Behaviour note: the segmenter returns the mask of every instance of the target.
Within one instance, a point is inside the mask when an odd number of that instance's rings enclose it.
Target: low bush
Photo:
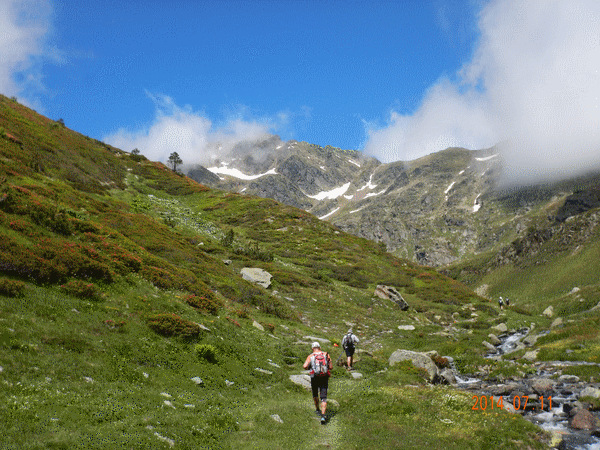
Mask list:
[[[161,313],[159,314],[152,315],[147,318],[148,326],[155,332],[164,336],[170,336],[193,337],[198,335],[200,331],[200,327],[195,323],[184,319],[174,314]]]
[[[205,360],[214,364],[217,360],[217,349],[213,346],[209,344],[196,344],[194,347],[194,351],[199,360]]]
[[[0,281],[0,295],[11,297],[19,297],[23,295],[25,291],[26,287],[25,283],[17,280],[11,280],[3,278]]]
[[[72,280],[59,287],[70,295],[80,298],[84,298],[94,300],[99,300],[101,293],[97,286],[92,283],[87,282],[80,280]]]
[[[192,294],[185,297],[184,300],[187,304],[203,312],[214,315],[218,312],[219,308],[222,306],[221,302],[214,298],[214,296],[209,298],[204,296],[199,296]]]

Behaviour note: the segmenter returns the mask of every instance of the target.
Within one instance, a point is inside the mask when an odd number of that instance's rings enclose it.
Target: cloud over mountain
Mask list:
[[[171,153],[176,151],[185,163],[198,162],[227,154],[236,143],[246,140],[257,140],[268,134],[274,128],[273,123],[247,120],[240,116],[231,118],[221,125],[215,125],[205,114],[192,110],[190,106],[181,107],[176,104],[172,98],[161,94],[146,93],[156,106],[154,121],[147,127],[133,131],[122,128],[103,139],[110,144],[128,151],[138,148],[143,155],[153,160],[166,161]]]
[[[412,114],[403,115],[391,110],[388,126],[379,129],[369,128],[365,152],[385,162],[412,159],[451,146],[482,148],[501,142],[511,178],[546,178],[580,170],[600,161],[600,107],[600,3],[594,0],[548,1],[524,0],[516,2],[511,0],[492,0],[481,9],[478,24],[480,36],[472,58],[456,75],[456,80],[445,77],[428,90],[418,110]]]
[[[35,103],[35,94],[43,89],[41,67],[44,60],[58,60],[58,52],[54,49],[50,48],[47,42],[47,36],[50,29],[52,10],[50,3],[45,0],[0,0],[0,92],[10,96],[20,96],[20,101],[28,104]]]

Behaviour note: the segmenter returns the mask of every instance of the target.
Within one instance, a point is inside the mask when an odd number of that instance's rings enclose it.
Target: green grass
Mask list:
[[[485,415],[470,410],[469,398],[451,389],[426,387],[421,373],[409,364],[386,370],[388,356],[398,348],[452,355],[462,373],[475,373],[480,366],[496,364],[484,359],[482,343],[493,324],[505,319],[512,328],[532,319],[513,310],[500,317],[490,303],[453,279],[384,252],[379,244],[347,234],[301,210],[268,200],[209,190],[159,164],[126,153],[61,126],[0,95],[0,125],[22,143],[0,137],[0,388],[0,447],[10,449],[73,448],[169,448],[172,439],[177,448],[320,448],[325,441],[330,447],[427,448],[434,444],[452,448],[539,448],[537,430],[523,420],[507,414]],[[351,325],[361,340],[357,364],[365,379],[355,380],[338,366],[331,381],[331,423],[321,428],[312,411],[311,395],[288,380],[290,374],[302,373],[302,363],[310,349],[304,335],[337,342]],[[412,309],[403,313],[393,303],[372,296],[377,284],[394,285],[406,298]],[[274,275],[272,288],[264,289],[243,280],[239,273],[242,267],[261,267]],[[587,334],[574,328],[573,350]],[[399,331],[399,324],[415,324],[415,331]],[[581,294],[594,300],[597,292],[590,288]],[[198,348],[210,349],[211,358],[201,357]],[[339,348],[324,346],[337,359]],[[274,422],[271,415],[278,414],[285,424]],[[432,158],[432,169],[443,162]],[[585,347],[595,357],[596,347]],[[252,326],[256,320],[266,331]],[[451,316],[459,312],[458,324]]]

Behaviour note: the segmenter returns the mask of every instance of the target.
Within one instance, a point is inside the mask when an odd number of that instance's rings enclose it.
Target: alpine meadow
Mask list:
[[[231,178],[220,180],[203,167],[187,168],[189,177],[172,167],[145,158],[143,149],[131,153],[78,133],[63,121],[46,118],[12,98],[0,95],[0,449],[362,449],[511,449],[596,448],[600,399],[600,285],[597,278],[600,253],[600,206],[597,175],[525,188],[498,189],[493,174],[502,171],[492,158],[494,148],[475,152],[454,148],[407,163],[383,164],[349,151],[270,138],[274,146],[286,144],[292,155],[284,161],[269,159],[254,174],[287,164],[289,176],[281,182],[273,176],[244,184]],[[329,386],[326,426],[320,426],[302,365],[316,339],[335,362]],[[352,187],[389,180],[358,206],[341,197],[319,205],[316,193],[341,185],[342,176],[319,179],[312,167],[335,167],[343,176],[356,175]],[[359,338],[353,371],[346,370],[340,344],[349,327]],[[312,183],[296,174],[312,174]],[[472,171],[459,172],[473,161]],[[498,305],[499,296],[512,302]]]

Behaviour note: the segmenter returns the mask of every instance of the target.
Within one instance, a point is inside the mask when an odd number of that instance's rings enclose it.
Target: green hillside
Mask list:
[[[270,200],[211,190],[140,155],[133,155],[77,133],[0,95],[0,415],[0,447],[6,449],[77,448],[363,448],[426,448],[469,449],[492,448],[544,448],[540,430],[520,417],[501,411],[472,411],[472,395],[447,387],[430,388],[423,371],[407,363],[388,367],[388,356],[398,348],[452,356],[462,374],[479,373],[483,365],[489,377],[506,377],[532,370],[528,362],[485,361],[483,344],[493,325],[502,322],[515,329],[535,322],[543,329],[550,321],[536,315],[533,307],[499,313],[493,303],[436,271],[392,256],[376,243],[349,235],[305,212]],[[289,375],[300,374],[312,339],[319,338],[335,360],[340,355],[337,343],[350,326],[361,340],[356,368],[364,377],[356,379],[342,367],[335,366],[330,384],[330,421],[326,427],[319,426],[309,393],[289,380]],[[397,287],[411,307],[405,312],[372,294],[379,283]],[[260,267],[273,275],[272,285],[266,289],[244,280],[239,272],[245,267]],[[415,331],[399,331],[398,325],[415,325]]]

